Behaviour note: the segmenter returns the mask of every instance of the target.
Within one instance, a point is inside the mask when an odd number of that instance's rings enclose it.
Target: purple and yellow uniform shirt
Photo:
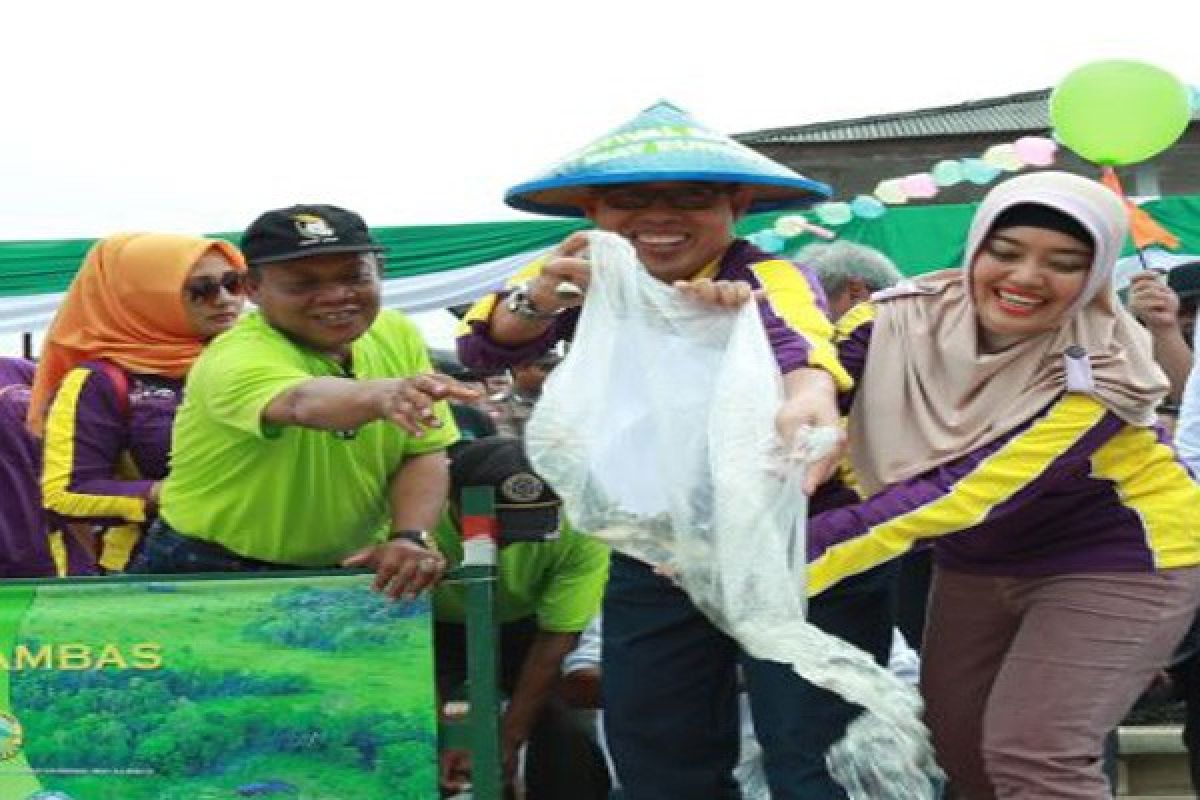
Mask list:
[[[1200,488],[1158,429],[1131,427],[1087,394],[1067,392],[1021,426],[987,445],[920,475],[888,486],[859,504],[828,511],[809,519],[809,594],[817,594],[837,582],[930,542],[937,563],[952,570],[983,575],[1028,577],[1077,573],[1140,572],[1200,565]],[[852,376],[861,376],[868,352],[874,317],[873,305],[863,304],[839,321],[839,355]]]
[[[103,528],[98,564],[108,570],[123,570],[148,521],[146,498],[153,484],[167,475],[172,424],[182,397],[182,381],[158,376],[128,375],[124,401],[119,396],[120,389],[105,369],[95,362],[85,362],[67,373],[53,401],[46,419],[42,481],[43,501],[57,529],[73,523]],[[77,571],[70,536],[52,535],[53,548],[62,573]]]
[[[838,361],[832,341],[833,327],[827,318],[826,302],[818,280],[810,268],[768,254],[741,239],[734,241],[720,258],[700,270],[693,278],[745,282],[761,292],[759,307],[769,341],[782,374],[804,367],[822,368],[830,373],[841,391],[849,389],[851,380]],[[546,352],[558,341],[572,339],[580,314],[580,308],[568,309],[553,319],[548,329],[534,340],[515,347],[501,345],[489,337],[488,321],[497,303],[508,293],[504,290],[484,297],[475,304],[464,318],[457,341],[460,360],[470,368],[494,370],[525,362]],[[530,263],[509,280],[508,288],[535,277],[545,264],[545,257]]]
[[[50,555],[40,489],[41,456],[36,439],[29,433],[25,421],[31,394],[34,366],[29,360],[15,358],[0,358],[0,497],[3,503],[0,518],[0,578],[44,577],[56,574],[54,562]]]

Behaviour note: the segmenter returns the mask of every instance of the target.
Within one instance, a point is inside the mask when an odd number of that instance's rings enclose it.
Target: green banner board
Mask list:
[[[425,800],[436,796],[436,729],[430,611],[428,600],[390,604],[369,591],[369,574],[305,574],[280,577],[15,582],[0,584],[0,798],[7,800],[212,800],[247,797],[276,797],[291,800]]]

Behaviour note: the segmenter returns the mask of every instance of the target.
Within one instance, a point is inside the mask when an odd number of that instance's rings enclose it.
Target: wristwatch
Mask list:
[[[530,292],[530,282],[522,282],[512,288],[506,298],[505,305],[508,311],[523,319],[533,321],[545,321],[553,319],[563,312],[566,308],[561,308],[551,311],[539,310],[533,302]]]
[[[417,545],[427,550],[436,552],[436,547],[433,539],[428,531],[419,529],[403,529],[393,531],[389,534],[388,539],[390,541],[401,539]]]

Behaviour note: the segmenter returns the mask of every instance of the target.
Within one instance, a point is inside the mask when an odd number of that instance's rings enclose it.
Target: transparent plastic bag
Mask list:
[[[866,708],[828,755],[830,771],[854,800],[920,800],[934,797],[935,766],[916,693],[855,647],[806,623],[804,581],[806,496],[801,490],[806,464],[835,441],[835,431],[813,431],[797,452],[783,453],[773,425],[784,388],[757,309],[751,302],[738,311],[721,312],[699,305],[647,274],[624,238],[593,231],[588,246],[592,277],[572,347],[549,379],[526,429],[527,450],[536,469],[560,493],[572,525],[673,577],[706,616],[756,658],[791,664],[799,675]]]

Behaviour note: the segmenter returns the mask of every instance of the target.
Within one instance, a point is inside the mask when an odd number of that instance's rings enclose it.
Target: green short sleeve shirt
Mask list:
[[[448,407],[439,403],[438,414],[444,426],[417,438],[390,422],[375,421],[354,431],[332,432],[302,428],[263,426],[262,411],[276,396],[314,377],[346,377],[342,367],[331,358],[299,346],[268,324],[260,314],[252,313],[209,345],[191,370],[173,431],[170,473],[162,490],[161,515],[175,529],[188,536],[216,542],[240,555],[282,564],[313,567],[333,566],[350,553],[377,540],[386,523],[389,479],[408,456],[444,449],[459,437]],[[351,346],[354,379],[404,377],[432,370],[426,348],[415,326],[399,312],[382,311],[370,329]]]
[[[556,633],[581,632],[599,612],[608,574],[609,548],[598,540],[578,532],[564,522],[559,538],[543,542],[516,543],[500,548],[497,562],[496,617],[501,624],[534,615],[541,630]],[[462,587],[451,583],[443,583],[434,592],[435,619],[451,622],[463,622],[465,618],[465,593]],[[451,565],[457,565],[462,559],[461,538],[448,514],[444,514],[435,534],[438,546]]]

